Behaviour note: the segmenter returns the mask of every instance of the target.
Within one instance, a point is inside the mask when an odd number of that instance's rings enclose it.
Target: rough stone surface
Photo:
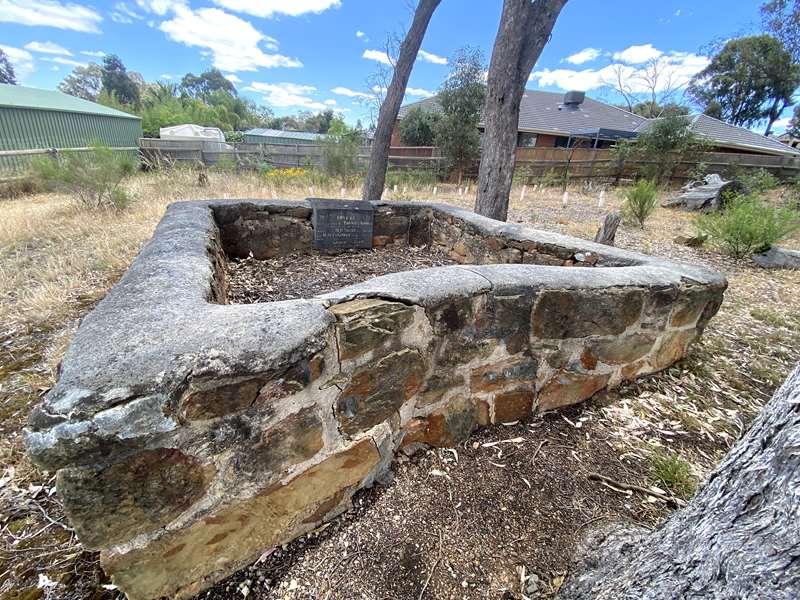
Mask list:
[[[226,305],[225,262],[228,256],[271,256],[292,252],[313,252],[310,203],[282,201],[211,201],[171,204],[154,235],[120,281],[83,321],[64,359],[58,383],[34,411],[24,435],[31,458],[43,468],[57,472],[57,489],[82,543],[101,551],[102,565],[129,598],[184,597],[200,591],[257,557],[265,549],[292,539],[344,511],[355,491],[387,476],[394,452],[428,446],[453,446],[464,440],[476,427],[528,418],[532,413],[582,401],[603,387],[667,367],[681,357],[719,307],[726,282],[719,274],[586,241],[483,218],[465,210],[428,203],[375,203],[375,243],[434,245],[458,258],[460,265],[385,275],[315,298],[268,303]]]
[[[779,247],[772,247],[767,252],[758,254],[753,254],[751,258],[755,262],[761,267],[766,268],[800,269],[800,251],[786,249]]]

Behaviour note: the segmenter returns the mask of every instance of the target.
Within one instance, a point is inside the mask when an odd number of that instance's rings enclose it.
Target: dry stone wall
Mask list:
[[[429,446],[453,446],[481,426],[527,418],[536,413],[583,401],[601,389],[665,368],[683,356],[718,308],[727,282],[718,274],[572,238],[493,221],[459,209],[424,203],[376,203],[374,244],[438,244],[464,264],[388,275],[315,298],[252,305],[225,305],[225,256],[269,256],[312,249],[311,206],[298,202],[205,202],[174,203],[122,280],[82,323],[63,361],[60,381],[31,416],[25,437],[31,457],[40,467],[57,473],[57,488],[71,522],[86,548],[100,550],[103,567],[130,598],[188,597],[256,559],[262,551],[290,540],[347,510],[354,492],[387,475],[394,453]]]

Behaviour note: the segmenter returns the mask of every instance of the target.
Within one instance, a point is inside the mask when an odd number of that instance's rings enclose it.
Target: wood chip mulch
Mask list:
[[[235,304],[270,302],[313,297],[386,274],[432,267],[459,264],[442,249],[431,246],[387,246],[366,250],[348,250],[338,254],[313,254],[297,253],[261,260],[250,257],[239,260],[229,260],[227,272],[229,288],[228,301]]]

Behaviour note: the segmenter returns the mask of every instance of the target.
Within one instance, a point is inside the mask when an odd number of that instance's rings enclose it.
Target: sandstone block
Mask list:
[[[480,401],[474,402],[462,396],[452,399],[447,406],[425,417],[414,418],[407,424],[401,447],[410,447],[416,444],[422,444],[433,447],[452,447],[466,439],[478,425],[485,424],[484,412],[487,408],[486,404]]]
[[[393,353],[364,365],[355,371],[348,386],[339,395],[336,406],[336,416],[343,434],[352,435],[364,431],[386,420],[396,413],[400,406],[418,391],[426,371],[425,362],[419,352],[411,349],[405,349]]]
[[[697,330],[691,329],[690,330],[674,331],[663,334],[659,339],[658,344],[650,359],[653,370],[656,371],[666,368],[684,356],[690,343],[697,337]]]
[[[506,423],[527,418],[531,415],[535,394],[532,390],[525,389],[504,392],[496,394],[494,398],[494,423]]]
[[[379,454],[372,439],[364,439],[348,449],[327,458],[283,485],[274,484],[255,496],[238,502],[228,502],[222,510],[214,512],[182,529],[163,532],[145,547],[107,550],[101,554],[102,565],[114,583],[132,600],[164,597],[187,598],[256,559],[264,550],[281,544],[315,527],[316,523],[302,521],[320,513],[321,507],[330,512],[331,499],[341,497],[342,490],[351,490],[360,484],[379,460]]]
[[[622,364],[631,362],[641,358],[647,354],[653,346],[656,340],[656,335],[648,333],[635,333],[616,338],[591,341],[587,350],[600,361],[607,364]],[[596,368],[593,365],[590,369]]]
[[[177,449],[162,448],[143,451],[104,468],[65,468],[57,472],[57,488],[64,503],[65,512],[84,546],[90,549],[95,549],[126,540],[136,535],[164,525],[176,517],[202,496],[214,473],[214,468],[197,458],[185,455]]]
[[[535,359],[525,356],[508,358],[501,362],[475,368],[471,371],[470,386],[472,392],[483,392],[496,391],[512,385],[525,385],[534,386],[539,364]]]
[[[602,289],[604,290],[545,290],[539,296],[534,307],[533,318],[533,334],[540,338],[559,339],[585,337],[591,335],[618,335],[638,320],[642,310],[644,295],[642,289],[624,290]]]
[[[303,409],[261,432],[253,445],[238,449],[231,463],[237,476],[246,475],[258,479],[273,479],[290,467],[312,458],[324,447],[322,421],[315,406],[310,406]]]
[[[362,355],[380,346],[395,337],[414,321],[415,308],[402,303],[373,299],[360,299],[335,305],[330,309],[337,317],[337,331],[340,359],[345,360]]]
[[[538,410],[542,412],[577,403],[587,399],[604,387],[610,378],[610,374],[587,374],[564,371],[560,371],[550,380],[538,394]]]

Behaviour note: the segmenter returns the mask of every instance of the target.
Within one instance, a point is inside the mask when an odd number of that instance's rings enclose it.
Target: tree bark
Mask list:
[[[800,597],[800,369],[799,365],[761,412],[748,433],[733,446],[700,493],[684,508],[651,533],[639,528],[607,527],[593,531],[583,541],[570,577],[559,592],[558,600],[699,599],[795,599]]]
[[[485,129],[479,173],[475,211],[479,214],[499,220],[506,220],[515,161],[520,104],[529,75],[549,37],[558,15],[567,0],[505,0],[499,28],[494,44],[487,82],[487,92],[483,116]]]
[[[362,198],[367,201],[380,199],[384,189],[392,131],[402,102],[410,75],[431,17],[441,0],[419,0],[412,23],[401,45],[391,81],[379,111],[379,116],[371,148],[369,165],[363,188]]]

